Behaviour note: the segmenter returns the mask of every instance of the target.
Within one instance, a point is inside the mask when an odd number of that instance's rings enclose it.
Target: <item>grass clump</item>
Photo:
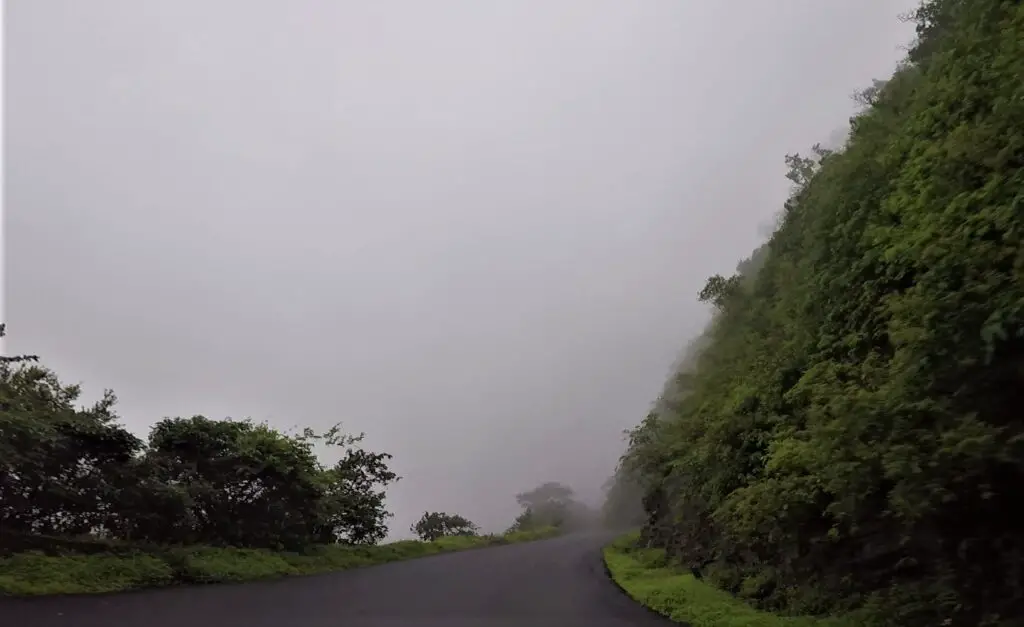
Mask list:
[[[175,571],[166,561],[157,556],[143,554],[125,555],[105,554],[52,556],[36,550],[0,559],[0,593],[16,596],[35,595],[104,593],[127,589],[168,585],[175,581]]]
[[[42,551],[28,551],[0,558],[0,594],[11,596],[33,596],[67,594],[94,594],[182,584],[240,582],[337,571],[457,551],[550,538],[560,533],[554,527],[498,535],[445,537],[429,542],[407,540],[378,545],[314,545],[300,552],[202,546],[91,553],[63,550],[52,555]]]

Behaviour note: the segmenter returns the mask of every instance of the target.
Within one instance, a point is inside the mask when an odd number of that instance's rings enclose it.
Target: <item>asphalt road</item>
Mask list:
[[[245,584],[184,587],[106,595],[24,599],[0,599],[0,627],[570,627],[664,627],[674,624],[637,605],[607,579],[599,548],[611,538],[605,534],[582,534],[548,540],[454,553],[329,574]]]

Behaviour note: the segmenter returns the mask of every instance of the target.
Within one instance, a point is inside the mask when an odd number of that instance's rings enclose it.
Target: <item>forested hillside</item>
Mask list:
[[[672,378],[649,416],[634,430],[617,475],[620,494],[642,494],[643,539],[709,582],[777,612],[815,614],[863,613],[864,624],[911,626],[1024,625],[1024,508],[1018,503],[1024,479],[1024,186],[1024,5],[1009,0],[928,0],[915,12],[918,38],[893,78],[861,93],[864,110],[852,120],[849,139],[841,149],[787,158],[795,186],[776,232],[732,277],[711,277],[698,298],[714,306],[715,316],[698,348]]]

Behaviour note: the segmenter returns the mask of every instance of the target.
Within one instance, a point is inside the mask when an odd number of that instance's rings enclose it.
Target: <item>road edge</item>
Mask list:
[[[621,541],[624,537],[629,535],[628,533],[618,536],[600,547],[600,559],[603,570],[608,579],[619,592],[637,606],[638,606],[650,614],[670,623],[682,627],[693,627],[688,623],[678,621],[667,615],[651,607],[635,597],[616,579],[608,563],[606,551],[610,549],[617,541]]]

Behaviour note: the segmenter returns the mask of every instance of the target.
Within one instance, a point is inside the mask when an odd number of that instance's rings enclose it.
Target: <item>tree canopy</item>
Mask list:
[[[298,547],[317,542],[376,543],[386,536],[389,513],[384,506],[384,488],[398,479],[388,466],[389,454],[370,452],[358,446],[363,435],[345,435],[336,427],[321,435],[308,430],[293,436],[247,420],[216,420],[200,416],[164,419],[153,425],[146,442],[124,429],[113,410],[117,399],[110,390],[92,407],[77,407],[80,386],[63,384],[53,372],[28,359],[6,358],[0,362],[0,529],[9,542],[16,535],[101,537],[161,544],[202,544],[243,547]],[[342,451],[335,465],[322,465],[313,450],[317,442]]]
[[[454,536],[472,536],[477,534],[479,528],[465,517],[455,514],[449,514],[442,512],[426,512],[409,530],[423,541],[434,541],[441,537]]]
[[[588,506],[576,500],[574,490],[567,485],[557,482],[546,482],[531,490],[518,494],[515,498],[523,510],[509,530],[520,531],[544,527],[555,527],[567,530],[575,530],[589,526],[597,522],[597,516]]]

